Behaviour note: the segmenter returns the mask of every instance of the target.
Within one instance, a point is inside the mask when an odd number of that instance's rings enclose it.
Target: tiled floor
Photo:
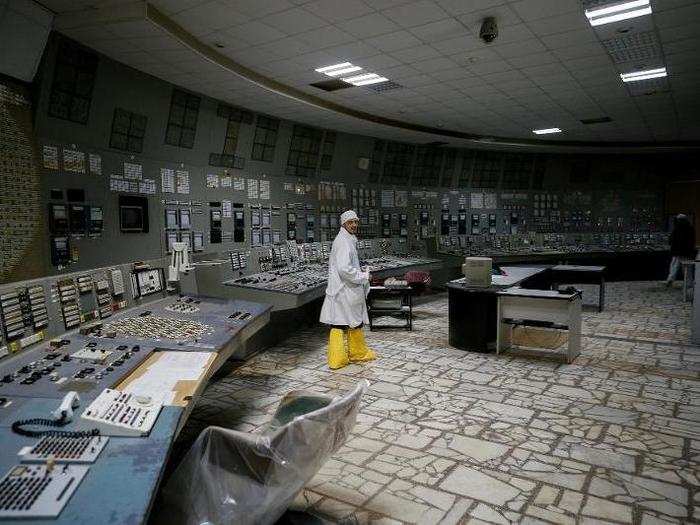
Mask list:
[[[352,438],[323,468],[297,500],[296,506],[344,523],[630,523],[655,524],[699,522],[700,518],[700,348],[688,345],[690,305],[680,302],[680,290],[667,290],[658,283],[610,283],[605,312],[585,311],[582,355],[570,366],[550,356],[476,354],[457,350],[447,345],[447,302],[444,296],[416,308],[413,333],[394,331],[367,333],[368,341],[380,354],[377,361],[332,372],[325,366],[326,330],[321,327],[299,333],[210,384],[181,436],[184,443],[209,423],[252,431],[269,418],[283,393],[296,388],[335,393],[347,390],[361,377],[371,381]]]

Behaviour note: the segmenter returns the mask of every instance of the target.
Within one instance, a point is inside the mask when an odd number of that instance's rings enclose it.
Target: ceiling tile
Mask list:
[[[511,2],[510,5],[524,22],[572,12],[578,13],[582,15],[584,10],[581,5],[577,0],[539,0],[535,1],[529,0],[522,0]]]
[[[533,39],[535,38],[505,45],[499,45],[492,48],[503,58],[508,59],[541,53],[546,50],[546,49],[539,39]]]
[[[287,37],[282,39],[267,43],[253,48],[259,50],[277,55],[274,59],[281,58],[291,58],[295,56],[310,52],[314,50],[315,47],[295,37]],[[241,52],[242,57],[243,56],[248,53],[248,50]]]
[[[598,38],[591,26],[584,29],[568,31],[563,33],[554,34],[541,37],[541,41],[550,49],[555,49],[569,47],[575,45],[581,45],[595,42],[598,43]]]
[[[467,33],[462,36],[434,42],[430,45],[445,55],[449,55],[460,52],[467,52],[478,49],[485,49],[485,44],[477,36]]]
[[[435,80],[431,77],[427,75],[420,74],[415,76],[403,78],[400,83],[405,86],[410,88],[414,88],[420,86],[430,85],[435,83]]]
[[[653,18],[656,25],[660,28],[670,28],[678,26],[692,24],[696,26],[696,30],[700,22],[700,4],[696,3],[670,10],[654,13]]]
[[[438,71],[431,73],[431,76],[437,80],[442,81],[450,81],[454,80],[463,79],[474,75],[475,74],[462,67],[456,67],[446,70]]]
[[[560,59],[563,60],[567,60],[585,57],[607,57],[607,54],[602,46],[598,43],[589,43],[587,44],[579,45],[553,50],[552,53]]]
[[[446,18],[448,14],[434,2],[427,0],[421,0],[395,7],[382,11],[385,16],[401,26],[405,28],[413,27],[440,20]]]
[[[361,59],[361,62],[357,64],[361,66],[365,69],[378,69],[383,70],[397,66],[401,65],[400,61],[389,55],[385,54],[379,54],[377,55]]]
[[[527,22],[530,29],[538,36],[545,36],[579,30],[584,30],[590,26],[584,14],[582,13],[570,13],[562,15],[549,17]]]
[[[376,48],[364,42],[351,42],[353,43],[343,44],[339,46],[332,47],[325,49],[325,51],[336,56],[339,60],[337,62],[358,60],[366,57],[370,57],[379,54],[379,50]]]
[[[264,20],[266,24],[276,28],[290,35],[304,32],[324,26],[328,23],[320,18],[310,13],[302,8],[298,7],[266,16]]]
[[[224,31],[233,37],[247,42],[251,45],[258,45],[285,37],[287,34],[275,28],[256,20],[240,25]]]
[[[231,6],[218,1],[209,1],[187,10],[181,12],[174,18],[184,24],[188,29],[194,24],[202,26],[210,32],[215,30],[240,24],[249,21],[250,17]]]
[[[535,53],[513,58],[508,58],[507,60],[513,67],[520,68],[550,64],[559,62],[559,59],[549,52],[543,52],[541,53]]]
[[[501,84],[512,81],[522,81],[528,85],[532,85],[531,81],[526,78],[522,73],[516,70],[511,70],[509,71],[505,71],[480,75],[483,79],[483,80],[500,88]]]
[[[330,22],[335,23],[344,21],[371,13],[373,10],[369,5],[361,0],[315,0],[304,5],[304,9]]]
[[[399,26],[380,13],[373,13],[362,16],[337,24],[341,28],[351,34],[359,38],[367,38],[379,35],[390,33],[400,29]]]
[[[469,31],[463,25],[453,18],[447,18],[411,28],[410,32],[425,42],[430,43],[437,42],[453,38],[469,36]]]
[[[402,30],[387,34],[367,39],[366,40],[367,43],[385,52],[391,52],[415,46],[420,45],[421,41],[406,31]]]
[[[509,63],[503,60],[493,60],[489,61],[479,61],[473,64],[468,64],[468,69],[477,74],[478,75],[483,75],[491,73],[496,73],[511,70],[512,68]]]
[[[477,11],[481,11],[505,4],[507,3],[507,0],[437,0],[436,3],[440,5],[443,9],[452,15],[458,15]]]
[[[390,55],[406,64],[411,64],[415,62],[424,60],[436,57],[440,57],[440,53],[432,47],[427,44],[408,48],[393,52]]]
[[[231,5],[236,9],[244,13],[252,18],[263,17],[273,13],[283,11],[293,7],[293,4],[286,0],[224,0],[227,4]]]
[[[390,79],[399,81],[403,78],[415,76],[420,73],[413,68],[405,65],[398,66],[382,69],[382,74]]]
[[[350,42],[355,40],[356,38],[334,26],[324,26],[304,33],[298,34],[297,38],[317,48],[322,49],[327,47],[334,46]]]
[[[453,62],[447,58],[441,57],[422,61],[411,64],[415,69],[424,73],[430,73],[442,70],[452,69],[458,66]]]

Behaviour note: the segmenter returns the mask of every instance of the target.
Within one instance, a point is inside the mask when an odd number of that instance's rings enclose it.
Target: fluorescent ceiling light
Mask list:
[[[323,67],[315,69],[316,72],[329,74],[327,72],[337,69],[345,68],[353,66],[353,64],[349,62],[344,62],[337,64]]]
[[[648,79],[665,77],[667,76],[667,72],[665,67],[653,69],[633,72],[620,74],[620,76],[623,82],[631,82],[644,80]]]
[[[327,75],[333,77],[340,75],[354,72],[362,70],[362,68],[358,66],[350,66],[348,67],[334,70],[326,72],[324,73]]]
[[[375,73],[369,73],[367,74],[357,75],[355,76],[342,78],[342,80],[348,82],[353,83],[361,81],[379,77],[379,75]]]
[[[355,86],[361,86],[379,83],[388,81],[389,79],[388,78],[379,76],[379,77],[354,83]]]
[[[315,69],[315,71],[331,77],[340,77],[349,73],[361,72],[363,68],[355,65],[349,62],[344,62]],[[347,77],[342,77],[341,80],[356,86],[361,86],[379,83],[388,81],[389,79],[376,73],[363,73]]]
[[[584,11],[592,26],[597,26],[651,14],[652,10],[650,5],[649,0],[634,0],[601,8]]]
[[[533,133],[539,135],[556,133],[560,133],[562,130],[559,128],[554,127],[556,128],[549,128],[536,130],[532,130]]]

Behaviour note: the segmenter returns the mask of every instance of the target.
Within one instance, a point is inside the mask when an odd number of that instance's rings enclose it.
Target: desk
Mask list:
[[[562,265],[557,265],[551,268],[553,288],[556,289],[558,284],[595,284],[599,286],[599,292],[598,311],[601,313],[604,307],[605,291],[605,266]]]
[[[497,292],[513,286],[549,288],[549,269],[546,265],[539,267],[501,267],[506,274],[492,276],[492,284],[488,287],[478,287],[468,286],[463,278],[447,283],[448,295],[449,329],[449,344],[459,349],[480,352],[488,352],[494,349],[496,344]]]
[[[507,290],[498,292],[497,333],[496,353],[511,346],[512,338],[512,330],[514,325],[548,327],[560,330],[568,330],[569,336],[566,357],[567,363],[571,363],[576,356],[580,354],[581,326],[581,293],[577,291],[573,293],[560,293],[554,290],[527,290],[519,288],[511,288]]]

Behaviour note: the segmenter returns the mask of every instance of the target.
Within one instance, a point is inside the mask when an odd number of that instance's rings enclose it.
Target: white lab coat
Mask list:
[[[369,322],[365,298],[369,291],[369,273],[361,270],[356,246],[357,238],[342,227],[334,240],[329,260],[329,266],[328,283],[325,297],[320,316],[320,322],[331,325],[346,325],[352,328]]]

